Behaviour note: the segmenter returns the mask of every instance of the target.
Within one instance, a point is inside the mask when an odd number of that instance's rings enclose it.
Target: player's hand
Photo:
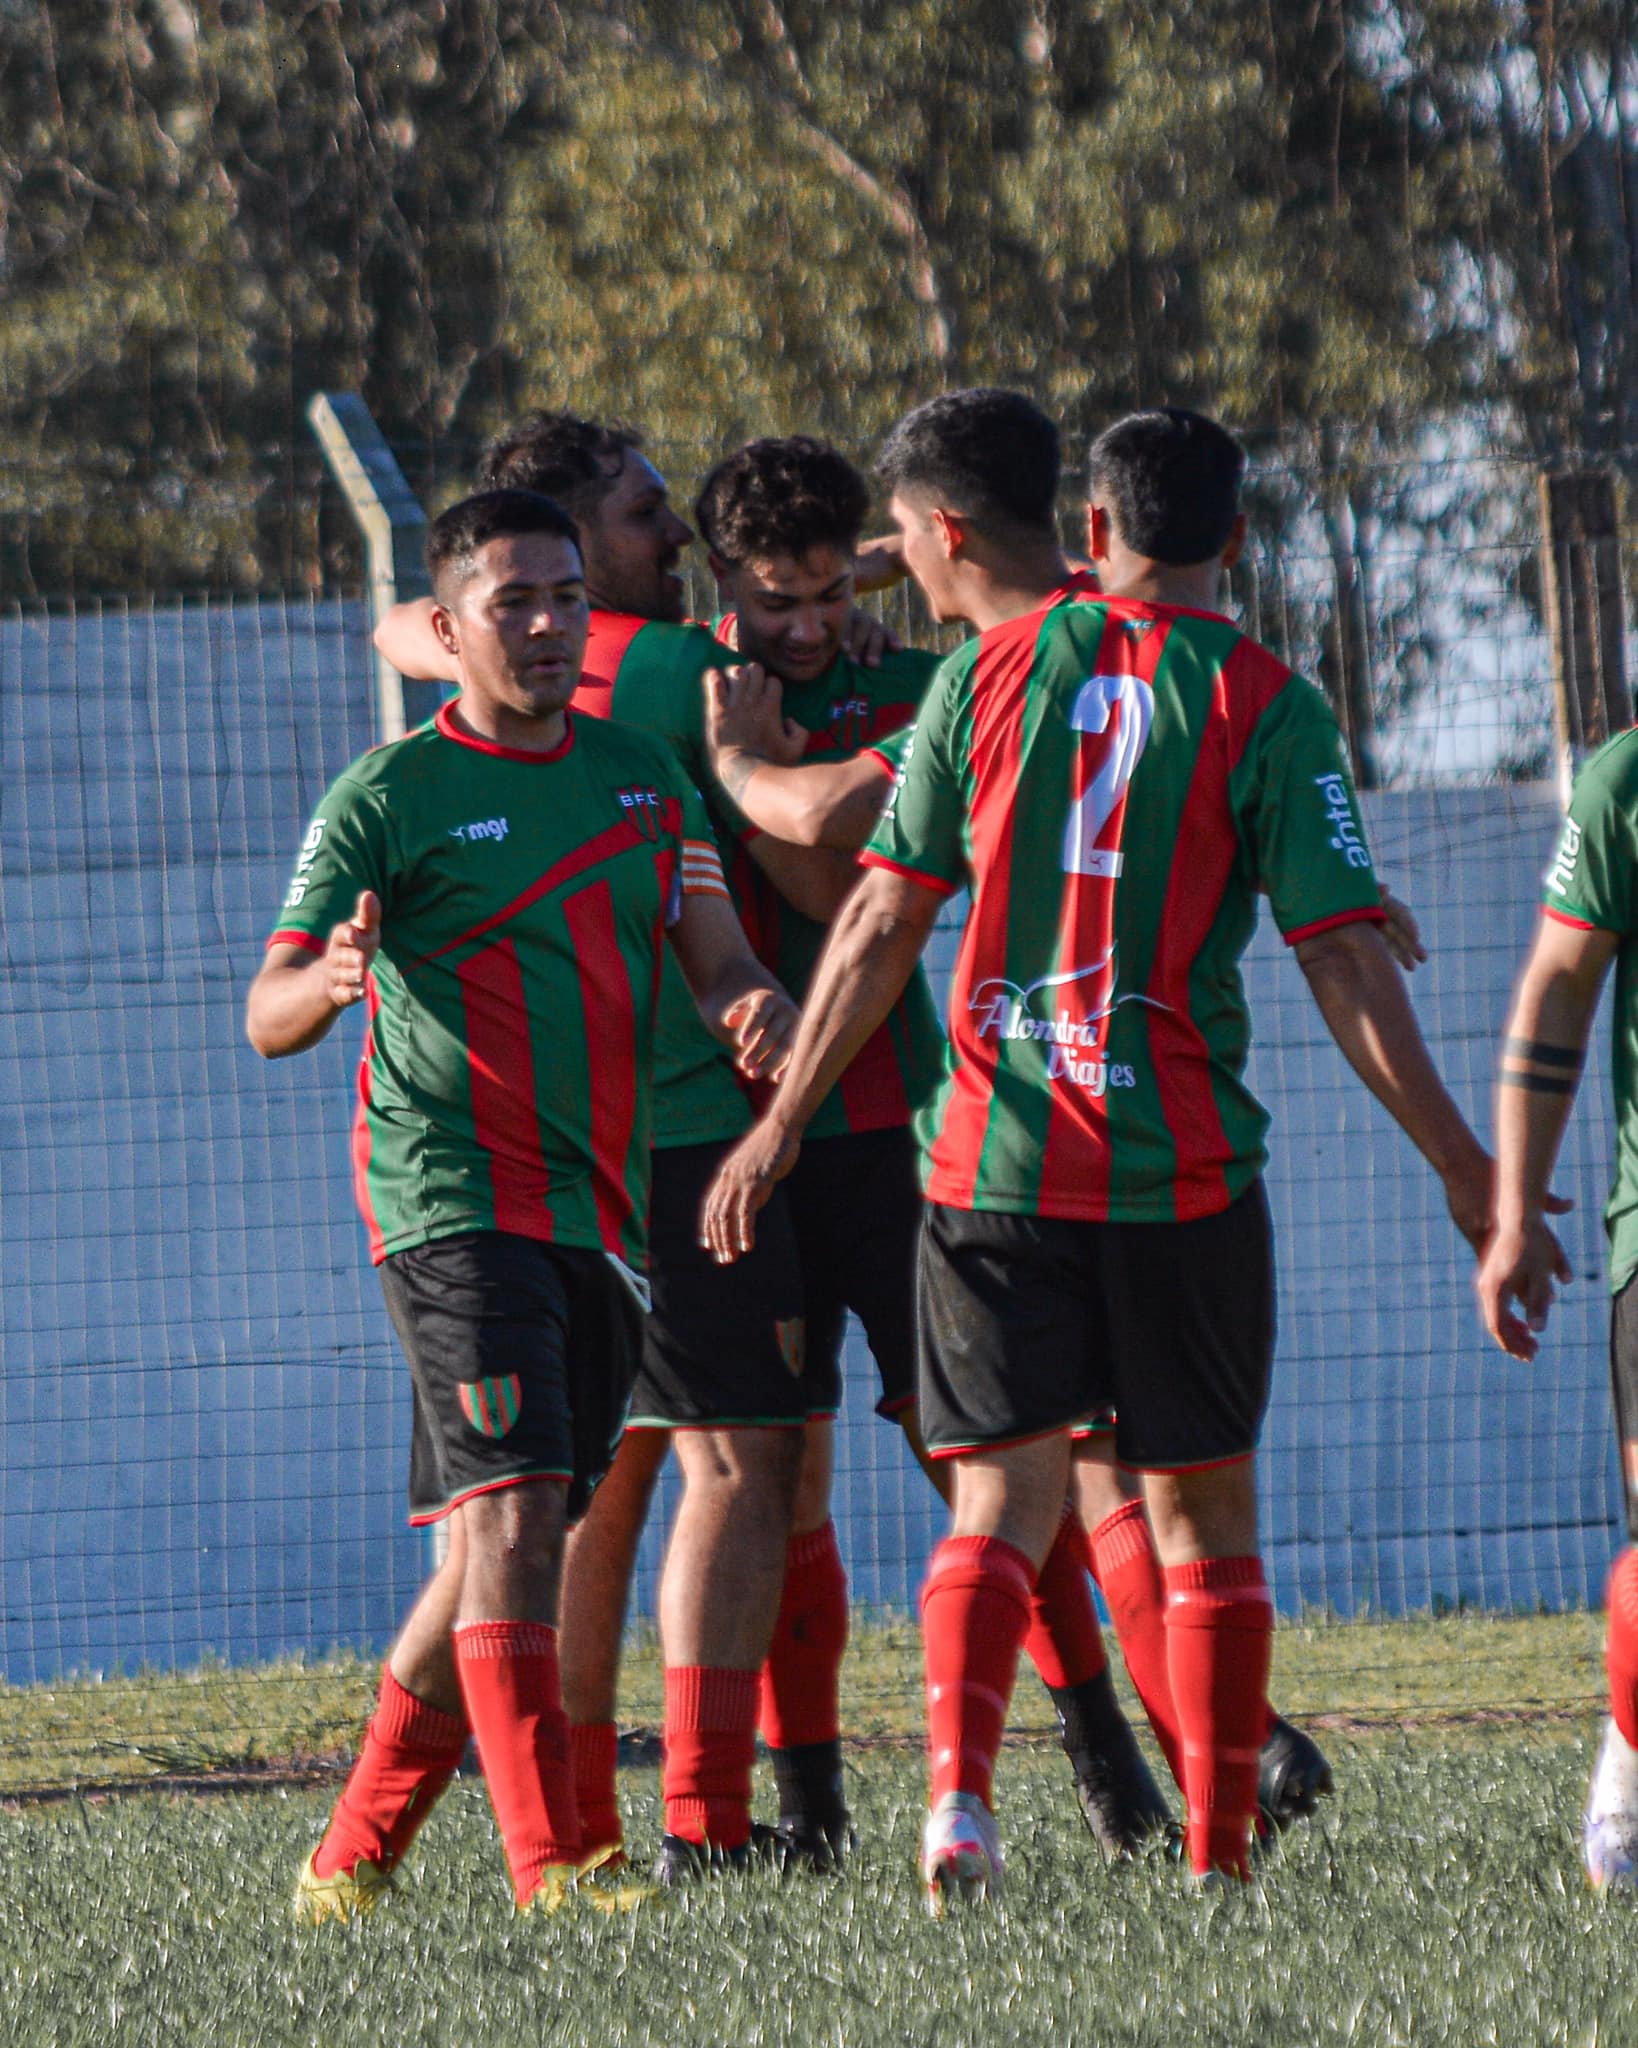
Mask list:
[[[783,715],[781,683],[756,663],[747,663],[726,669],[707,671],[704,678],[706,737],[714,771],[722,754],[743,753],[784,767],[802,761],[810,737],[806,728]]]
[[[1486,1327],[1497,1344],[1513,1358],[1531,1362],[1538,1354],[1538,1335],[1544,1330],[1555,1295],[1554,1281],[1565,1286],[1573,1277],[1569,1259],[1541,1216],[1497,1227],[1484,1249],[1474,1281]],[[1571,1206],[1559,1198],[1549,1198],[1557,1214]]]
[[[747,1079],[776,1082],[787,1065],[799,1018],[797,1007],[783,991],[761,987],[740,997],[724,1012],[723,1022],[733,1034],[734,1064]]]
[[[774,1186],[791,1171],[799,1154],[799,1141],[766,1119],[757,1125],[725,1156],[706,1194],[699,1222],[699,1242],[719,1264],[729,1264],[753,1248],[755,1236],[754,1218],[770,1199]]]
[[[351,921],[333,927],[323,961],[330,1001],[338,1008],[350,1007],[365,997],[367,980],[381,941],[381,904],[374,892],[366,890],[359,895]]]
[[[909,574],[904,560],[902,535],[894,533],[859,543],[854,560],[854,585],[856,592],[867,593],[886,588],[901,582]]]
[[[1389,951],[1399,966],[1408,973],[1427,960],[1428,954],[1422,942],[1418,922],[1409,907],[1392,894],[1385,884],[1378,884],[1381,904],[1385,917],[1381,932]]]
[[[865,610],[854,608],[842,635],[843,649],[847,656],[867,667],[878,667],[886,653],[900,651],[903,643],[883,622]]]
[[[1488,1154],[1476,1145],[1459,1163],[1441,1175],[1448,1209],[1454,1224],[1481,1260],[1486,1256],[1492,1239],[1495,1212],[1494,1163]],[[1544,1214],[1556,1216],[1571,1212],[1574,1200],[1548,1192],[1542,1200]],[[1546,1231],[1546,1240],[1561,1261],[1565,1258],[1550,1230]],[[1566,1281],[1572,1276],[1566,1262],[1562,1276]]]

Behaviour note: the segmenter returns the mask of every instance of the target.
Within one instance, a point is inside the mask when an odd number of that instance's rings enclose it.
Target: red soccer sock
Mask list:
[[[1619,1555],[1611,1570],[1606,1591],[1608,1626],[1606,1657],[1612,1715],[1622,1735],[1633,1748],[1638,1748],[1638,1548],[1628,1548]]]
[[[1213,1868],[1248,1877],[1250,1837],[1256,1811],[1259,1757],[1267,1726],[1266,1691],[1274,1620],[1260,1557],[1253,1555],[1205,1560],[1165,1568],[1169,1672],[1184,1749],[1188,1848],[1193,1869],[1202,1874]]]
[[[323,1879],[365,1860],[389,1870],[395,1867],[461,1761],[468,1735],[464,1720],[427,1705],[406,1690],[388,1668],[383,1671],[377,1707],[367,1729],[362,1748],[314,1858],[314,1873]]]
[[[569,1736],[583,1855],[606,1849],[623,1849],[623,1826],[617,1803],[616,1776],[618,1741],[615,1722],[569,1725]]]
[[[1086,1536],[1075,1510],[1066,1505],[1056,1538],[1042,1566],[1031,1601],[1030,1623],[1023,1647],[1046,1686],[1055,1691],[1078,1685],[1094,1678],[1106,1668],[1106,1656],[1089,1583],[1090,1561]]]
[[[1172,1694],[1166,1621],[1166,1600],[1161,1568],[1145,1506],[1140,1499],[1124,1503],[1097,1526],[1090,1538],[1092,1569],[1109,1610],[1128,1672],[1180,1790],[1184,1788],[1183,1751]]]
[[[579,1861],[581,1836],[566,1718],[561,1703],[555,1628],[539,1623],[499,1619],[458,1625],[453,1634],[459,1678],[520,1907],[531,1898],[547,1865]]]
[[[837,1740],[839,1733],[839,1672],[849,1633],[848,1586],[833,1522],[827,1520],[822,1528],[790,1539],[782,1599],[761,1680],[759,1718],[762,1735],[770,1748],[790,1748]]]
[[[940,1543],[931,1560],[921,1599],[931,1771],[931,1804],[953,1791],[973,1793],[992,1805],[994,1772],[1021,1646],[1028,1628],[1035,1571],[1027,1556],[1005,1541],[987,1537],[949,1537]]]
[[[759,1682],[758,1673],[718,1667],[680,1666],[665,1670],[664,1832],[697,1844],[709,1843],[731,1853],[751,1838],[750,1806]]]

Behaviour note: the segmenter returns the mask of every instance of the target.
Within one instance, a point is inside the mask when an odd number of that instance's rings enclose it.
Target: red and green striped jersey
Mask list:
[[[581,682],[573,701],[577,711],[638,727],[667,747],[694,790],[708,787],[709,769],[704,742],[704,674],[737,658],[702,627],[673,625],[597,610],[592,619]],[[658,1148],[729,1141],[741,1135],[753,1120],[750,1102],[725,1050],[706,1030],[675,959],[663,963],[655,1039],[655,1092],[653,1142]]]
[[[1264,890],[1288,943],[1342,922],[1381,918],[1378,892],[1335,722],[1321,694],[1219,615],[1102,597],[1077,578],[1039,610],[988,631],[949,658],[928,694],[885,816],[863,857],[947,893],[968,885],[973,900],[951,987],[950,1071],[921,1127],[928,1198],[955,1207],[1092,1220],[1184,1221],[1223,1210],[1263,1168],[1268,1117],[1242,1081],[1251,1028],[1238,968]]]
[[[1564,830],[1543,881],[1542,899],[1545,916],[1577,927],[1618,933],[1612,1012],[1612,1081],[1616,1120],[1615,1175],[1604,1213],[1609,1250],[1609,1276],[1612,1289],[1619,1291],[1638,1269],[1638,731],[1628,730],[1610,740],[1588,759],[1577,777]]]
[[[858,1053],[808,1125],[807,1136],[818,1138],[903,1126],[929,1098],[943,1069],[944,1040],[929,986],[919,966],[891,1013]],[[941,660],[936,655],[904,649],[888,652],[874,669],[843,656],[814,682],[783,686],[782,711],[809,731],[806,759],[823,763],[871,751],[908,727]],[[745,849],[756,835],[719,791],[712,791],[726,824],[739,827],[740,849],[728,860],[729,880],[754,950],[799,1002],[805,996],[829,929],[788,904]]]
[[[637,1268],[644,1264],[649,1177],[652,1041],[664,935],[686,893],[727,894],[701,801],[666,748],[627,727],[571,717],[564,744],[548,755],[515,751],[462,734],[445,706],[431,723],[358,759],[332,784],[311,821],[271,944],[295,943],[319,952],[367,888],[382,901],[382,938],[372,973],[353,1142],[355,1183],[375,1259],[456,1232],[491,1229],[616,1254]]]

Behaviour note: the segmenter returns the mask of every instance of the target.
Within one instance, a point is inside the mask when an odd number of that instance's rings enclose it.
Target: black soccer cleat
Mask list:
[[[1132,1858],[1156,1836],[1176,1834],[1172,1813],[1115,1698],[1107,1668],[1078,1686],[1051,1689],[1064,1747],[1074,1769],[1079,1803],[1089,1830],[1109,1860]]]
[[[849,1817],[844,1813],[838,1822],[826,1827],[798,1818],[783,1815],[776,1825],[753,1823],[751,1846],[755,1855],[782,1875],[798,1873],[817,1876],[839,1875],[858,1840]]]
[[[748,1843],[731,1850],[725,1850],[713,1844],[698,1844],[676,1835],[665,1834],[650,1873],[651,1882],[662,1888],[673,1889],[729,1874],[746,1872],[752,1864],[752,1846]]]
[[[1258,1784],[1259,1830],[1264,1833],[1282,1833],[1298,1820],[1314,1816],[1320,1799],[1334,1793],[1334,1777],[1327,1758],[1307,1734],[1277,1715],[1261,1751]]]

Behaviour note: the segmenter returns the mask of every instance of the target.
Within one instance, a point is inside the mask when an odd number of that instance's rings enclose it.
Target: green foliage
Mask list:
[[[0,579],[20,592],[312,583],[334,566],[341,528],[321,506],[303,406],[315,387],[360,389],[428,492],[451,489],[481,439],[525,399],[551,398],[641,419],[662,448],[709,450],[757,429],[815,426],[862,450],[907,403],[949,384],[991,380],[1027,385],[1083,431],[1127,405],[1164,398],[1208,404],[1338,478],[1329,514],[1339,533],[1357,521],[1349,472],[1364,450],[1401,447],[1413,423],[1479,403],[1507,438],[1553,451],[1638,441],[1638,178],[1630,0],[1260,0],[868,0],[843,8],[815,0],[325,0],[285,9],[257,0],[12,0],[0,10]]]

